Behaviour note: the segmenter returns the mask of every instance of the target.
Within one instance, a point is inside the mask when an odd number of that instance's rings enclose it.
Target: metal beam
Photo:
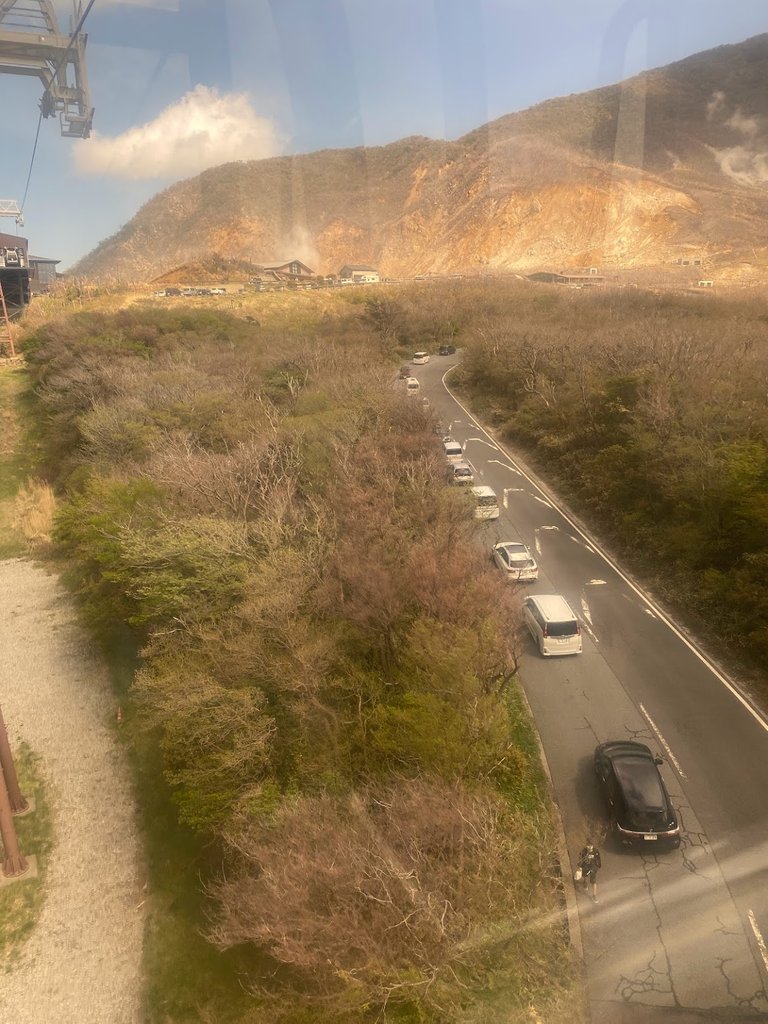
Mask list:
[[[0,73],[39,77],[45,88],[40,107],[43,117],[59,115],[62,135],[87,138],[90,133],[93,111],[90,102],[85,66],[85,49],[87,35],[81,32],[73,39],[60,34],[51,0],[0,0]],[[81,8],[79,3],[75,10],[76,22],[80,20]]]

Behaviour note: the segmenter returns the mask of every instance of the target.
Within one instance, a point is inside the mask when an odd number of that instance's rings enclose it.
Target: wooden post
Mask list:
[[[7,877],[17,876],[26,873],[29,865],[20,850],[14,824],[12,812],[4,775],[0,771],[0,837],[2,841],[4,853],[3,874]]]
[[[4,776],[9,798],[12,813],[17,814],[27,809],[28,803],[20,789],[1,708],[0,709],[0,769]]]

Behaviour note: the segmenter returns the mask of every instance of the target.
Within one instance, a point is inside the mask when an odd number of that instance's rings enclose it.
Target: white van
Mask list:
[[[483,485],[481,486],[473,486],[471,489],[475,502],[474,515],[475,519],[486,519],[490,520],[498,518],[500,513],[498,498],[496,494],[490,486]]]
[[[417,396],[420,391],[420,383],[415,377],[408,377],[405,382],[406,386],[406,394],[410,396]]]
[[[459,442],[449,438],[443,441],[444,455],[448,462],[455,463],[464,459],[464,454],[462,446]]]
[[[413,356],[411,361],[415,364],[425,364],[429,362],[430,358],[428,351],[417,351]]]
[[[580,626],[577,617],[565,599],[560,595],[531,595],[523,603],[523,614],[525,623],[543,656],[582,654],[582,642]]]

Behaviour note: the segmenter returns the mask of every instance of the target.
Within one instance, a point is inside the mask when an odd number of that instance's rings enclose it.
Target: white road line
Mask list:
[[[657,619],[657,617],[651,609],[647,607],[643,609],[646,614],[655,619]]]
[[[645,595],[638,585],[633,582],[608,555],[605,551],[583,532],[558,505],[557,511],[584,539],[592,544],[595,551],[643,602],[653,609],[656,615],[709,670],[729,691],[762,729],[768,733],[768,720],[747,698],[715,665],[693,642],[686,637],[669,617]],[[470,418],[472,422],[478,429],[483,431],[490,437],[482,426],[448,388],[445,378],[459,364],[455,364],[446,371],[441,380],[446,391],[453,400]],[[541,491],[541,486],[524,471],[520,469],[521,475],[530,482],[533,487]],[[497,448],[514,463],[513,457],[498,443]]]
[[[487,464],[496,464],[508,469],[517,475],[521,475],[520,471],[517,468],[499,460],[494,459],[487,460]]]
[[[595,579],[588,581],[588,585],[590,586],[607,585],[606,581],[599,579]]]
[[[593,549],[586,543],[582,540],[577,537],[573,536],[572,534],[568,534],[568,537],[573,541],[581,546],[591,553],[595,553]]]
[[[540,529],[536,528],[534,534],[534,544],[536,552],[540,557],[541,553],[541,546],[539,536],[539,530]]]
[[[753,911],[750,909],[748,913],[749,922],[756,940],[765,967],[768,972],[768,950],[764,939],[756,921]]]
[[[506,510],[509,507],[507,489],[505,488],[503,492],[503,506]]]
[[[538,529],[550,531],[559,531],[559,527],[555,525],[546,525],[538,528]]]
[[[638,707],[650,725],[656,735],[658,740],[665,750],[669,759],[674,765],[678,773],[683,780],[687,780],[687,777],[680,766],[667,742],[641,702]]]
[[[597,637],[594,632],[586,622],[582,622],[582,627],[588,634],[592,640],[595,645],[599,645],[599,641]]]
[[[499,449],[497,444],[485,440],[485,439],[477,437],[469,437],[465,443],[465,447],[469,441],[476,441],[484,444],[498,451]]]
[[[542,498],[536,495],[532,495],[533,498],[543,504],[547,507],[551,509],[553,507],[552,506],[549,502]]]
[[[581,607],[584,617],[591,627],[593,623],[588,603],[585,596],[583,594],[580,600]]]

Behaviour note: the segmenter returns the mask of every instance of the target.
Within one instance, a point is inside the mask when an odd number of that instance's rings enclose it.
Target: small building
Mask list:
[[[592,272],[597,268],[591,268],[586,272],[563,272],[559,273],[553,272],[539,272],[527,275],[527,279],[533,281],[558,284],[574,287],[591,287],[605,283],[605,276]]]
[[[62,261],[53,259],[30,255],[29,259],[31,291],[33,295],[47,294],[57,278],[56,267]]]
[[[702,288],[714,288],[714,281],[707,279],[697,281],[697,287]]]
[[[340,270],[338,276],[341,281],[351,281],[354,283],[380,283],[380,277],[379,273],[375,268],[366,265],[345,265]]]
[[[28,244],[27,239],[14,235],[0,233],[0,284],[7,307],[20,308],[27,304],[30,300],[30,273],[28,255]]]
[[[269,273],[277,275],[281,278],[289,280],[299,280],[313,278],[316,276],[314,271],[297,259],[292,259],[285,261],[274,261],[259,263],[258,268]]]

